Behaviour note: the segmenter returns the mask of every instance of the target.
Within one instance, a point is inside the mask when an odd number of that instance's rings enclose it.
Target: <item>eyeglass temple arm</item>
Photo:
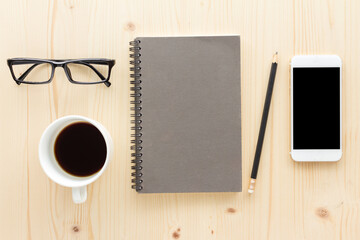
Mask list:
[[[21,75],[18,79],[19,81],[23,81],[23,80],[34,68],[40,64],[41,63],[37,63],[33,65]]]

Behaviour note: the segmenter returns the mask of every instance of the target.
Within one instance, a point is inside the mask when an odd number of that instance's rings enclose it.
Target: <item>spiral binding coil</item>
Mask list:
[[[134,125],[130,128],[135,131],[131,136],[135,139],[131,140],[132,145],[131,149],[135,151],[131,154],[132,158],[131,162],[133,163],[132,170],[133,170],[132,175],[132,184],[133,182],[132,188],[139,192],[143,189],[142,185],[143,181],[141,178],[143,174],[142,173],[142,152],[141,154],[142,146],[142,139],[141,141],[142,133],[141,134],[142,127],[141,125],[142,121],[141,119],[142,115],[141,111],[142,109],[141,90],[141,86],[142,80],[141,79],[140,52],[141,47],[139,46],[140,40],[130,41],[130,47],[129,49],[131,53],[129,57],[133,59],[130,62],[131,67],[130,68],[131,73],[130,76],[133,79],[129,82],[132,85],[130,89],[131,93],[130,95],[132,99],[130,103],[134,106],[131,107],[132,114],[131,115],[132,118],[131,123]]]

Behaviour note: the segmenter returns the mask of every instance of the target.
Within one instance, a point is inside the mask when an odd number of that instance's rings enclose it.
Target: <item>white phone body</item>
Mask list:
[[[335,55],[304,55],[300,56],[294,56],[291,61],[291,134],[291,151],[290,153],[293,160],[300,162],[332,162],[340,160],[342,156],[342,63],[341,58]],[[294,110],[297,111],[294,107],[294,68],[295,70],[295,77],[299,82],[299,75],[303,78],[307,74],[298,74],[302,71],[306,71],[310,68],[316,68],[309,71],[318,71],[319,67],[322,72],[326,68],[334,68],[337,74],[339,70],[339,93],[340,99],[338,99],[338,95],[334,94],[339,102],[340,106],[336,106],[336,115],[339,111],[340,116],[336,121],[336,123],[340,122],[339,129],[335,128],[328,129],[330,131],[336,131],[336,138],[339,137],[339,141],[336,141],[336,147],[331,147],[331,149],[324,148],[316,149],[312,147],[308,149],[305,147],[300,149],[298,142],[294,150]],[[296,101],[298,101],[296,106],[299,106],[299,90],[297,90]],[[318,74],[310,81],[314,82],[318,78]],[[310,139],[312,134],[309,130],[308,134]],[[301,125],[297,119],[297,126]],[[304,96],[305,98],[307,93],[304,90]],[[311,119],[313,117],[309,115],[307,118]],[[297,129],[297,135],[301,135]],[[297,81],[296,86],[300,86]],[[299,119],[299,114],[295,116]],[[310,83],[308,88],[312,87]],[[302,109],[306,108],[300,105]],[[303,137],[301,141],[305,142]],[[303,85],[300,89],[304,89]],[[304,100],[308,102],[312,100]],[[304,113],[303,109],[300,113]],[[314,131],[314,135],[318,132]],[[330,80],[334,80],[331,77]],[[332,101],[336,101],[333,98]],[[302,144],[306,146],[306,143]],[[303,135],[307,136],[305,133]],[[306,121],[305,128],[307,123]]]

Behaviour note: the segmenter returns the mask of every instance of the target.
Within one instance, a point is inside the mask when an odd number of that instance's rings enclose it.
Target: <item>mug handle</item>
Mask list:
[[[85,186],[81,186],[83,187],[78,187],[72,188],[72,196],[74,203],[79,204],[84,203],[86,201],[87,197],[87,187]]]

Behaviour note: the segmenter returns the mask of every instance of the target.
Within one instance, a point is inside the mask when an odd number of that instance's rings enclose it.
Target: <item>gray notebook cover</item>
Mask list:
[[[140,44],[142,103],[142,160],[142,189],[140,193],[214,192],[241,192],[242,188],[241,147],[241,119],[240,108],[241,104],[240,87],[240,36],[211,36],[209,37],[139,37]]]

